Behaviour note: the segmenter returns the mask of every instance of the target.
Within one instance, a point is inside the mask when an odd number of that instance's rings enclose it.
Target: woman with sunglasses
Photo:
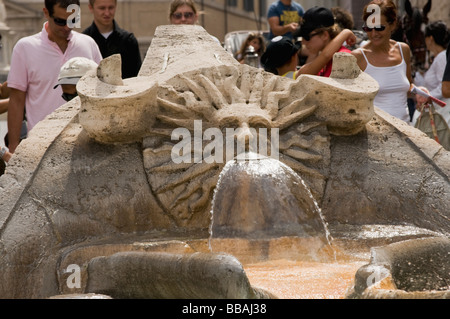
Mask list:
[[[396,5],[390,0],[374,0],[365,6],[363,17],[364,24],[363,29],[367,34],[368,42],[362,47],[352,52],[357,59],[357,62],[361,70],[372,76],[379,83],[380,89],[374,101],[375,106],[396,117],[408,123],[410,122],[407,99],[413,83],[411,68],[411,50],[407,44],[391,40],[391,35],[396,29],[398,13]],[[368,9],[369,5],[377,5],[380,9],[380,25],[371,25],[373,16],[373,11]]]
[[[308,53],[314,56],[311,61],[302,66],[298,71],[296,68],[299,60],[297,44],[286,45],[287,48],[273,42],[285,43],[286,39],[279,36],[271,40],[265,53],[261,59],[265,69],[269,72],[294,79],[296,79],[303,74],[316,75],[329,77],[331,73],[333,56],[337,52],[346,52],[350,53],[351,51],[342,46],[345,41],[352,47],[356,42],[356,37],[351,30],[347,29],[340,31],[335,23],[335,19],[331,10],[323,7],[316,6],[306,11],[303,17],[303,21],[298,34],[302,37],[302,41],[308,50]],[[288,48],[293,46],[294,50]],[[272,49],[277,47],[277,51]]]
[[[198,19],[199,12],[197,11],[196,6],[193,0],[173,0],[170,5],[169,10],[169,20],[171,24],[178,24],[176,25],[184,24],[193,25],[197,23]],[[212,39],[221,45],[220,41],[215,37],[211,35]]]
[[[190,24],[192,25],[197,23],[198,17],[198,13],[195,4],[192,0],[175,0],[171,2],[169,9],[169,19],[171,24]]]
[[[351,30],[345,29],[341,31],[340,27],[336,24],[334,16],[330,9],[316,6],[310,9],[305,12],[299,34],[302,38],[302,43],[306,48],[309,55],[315,56],[312,61],[302,66],[298,72],[297,76],[301,74],[308,74],[329,77],[332,70],[332,60],[335,53],[340,52],[345,52],[350,53],[352,52],[343,45],[346,41],[350,45],[356,44],[356,37]]]
[[[296,79],[303,74],[317,75],[320,70],[331,61],[333,56],[342,45],[343,42],[347,41],[350,45],[354,45],[356,42],[356,37],[351,30],[345,29],[328,44],[319,55],[310,62],[304,65],[298,70],[297,69],[299,58],[299,51],[302,44],[298,42],[294,43],[288,37],[280,36],[273,38],[268,45],[266,50],[261,58],[261,62],[267,72],[270,72],[285,77]]]

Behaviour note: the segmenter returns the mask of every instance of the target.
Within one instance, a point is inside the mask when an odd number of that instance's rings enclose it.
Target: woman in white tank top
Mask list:
[[[380,89],[374,101],[375,106],[400,119],[408,123],[410,122],[410,118],[407,103],[408,93],[412,87],[411,64],[410,66],[411,52],[407,44],[394,41],[390,39],[396,27],[397,11],[395,6],[390,0],[376,1],[381,8],[381,16],[380,25],[373,28],[368,28],[365,23],[364,30],[368,34],[369,41],[365,46],[352,52],[357,59],[358,64],[363,71],[371,76],[379,83]],[[367,12],[367,5],[364,11],[364,21],[370,20],[372,11]]]

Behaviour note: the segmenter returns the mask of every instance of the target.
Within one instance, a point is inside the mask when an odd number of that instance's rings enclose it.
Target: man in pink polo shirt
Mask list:
[[[8,86],[11,90],[8,111],[9,152],[13,153],[20,142],[21,127],[24,116],[25,106],[28,130],[29,131],[38,123],[64,103],[61,88],[53,89],[62,66],[65,62],[74,57],[86,57],[98,63],[102,60],[101,52],[94,40],[88,36],[72,30],[69,26],[76,25],[73,20],[66,21],[70,16],[72,20],[74,11],[66,9],[70,4],[80,5],[79,0],[45,0],[44,14],[47,20],[44,24],[41,32],[34,35],[22,38],[18,41],[13,50],[8,78]]]

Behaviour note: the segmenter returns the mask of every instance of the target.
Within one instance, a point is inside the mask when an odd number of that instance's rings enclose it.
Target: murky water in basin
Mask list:
[[[331,263],[282,260],[275,260],[259,263],[244,265],[244,268],[252,286],[262,288],[274,294],[279,298],[284,299],[343,299],[349,287],[351,287],[356,271],[367,262],[363,261],[337,262]]]

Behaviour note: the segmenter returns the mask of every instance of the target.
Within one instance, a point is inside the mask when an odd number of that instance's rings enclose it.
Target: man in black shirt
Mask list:
[[[447,63],[444,74],[443,78],[442,87],[442,93],[445,98],[450,98],[450,44],[449,47],[447,49]]]
[[[138,43],[133,33],[120,28],[114,20],[115,12],[117,5],[117,0],[89,0],[89,8],[93,15],[94,20],[92,24],[82,32],[93,38],[99,47],[103,58],[107,57],[114,54],[120,54],[122,62],[122,78],[128,78],[137,76],[142,63]]]

